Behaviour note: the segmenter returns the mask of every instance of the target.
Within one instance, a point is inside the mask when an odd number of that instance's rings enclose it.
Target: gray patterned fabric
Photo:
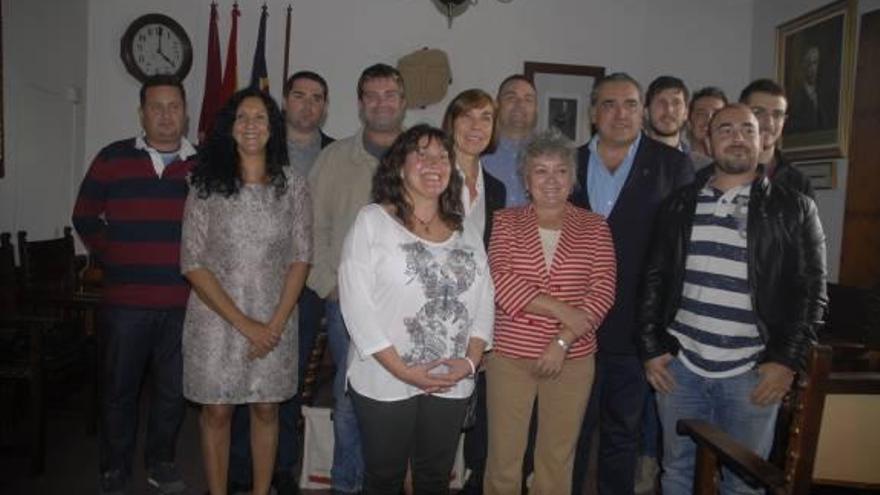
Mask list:
[[[288,172],[288,189],[281,197],[277,197],[274,186],[244,185],[237,195],[227,198],[217,194],[201,200],[192,189],[185,207],[182,236],[181,267],[183,274],[200,267],[213,273],[241,311],[257,321],[269,322],[279,301],[289,265],[294,262],[309,262],[311,258],[311,204],[305,180],[296,174]],[[189,299],[183,333],[184,395],[195,402],[209,404],[267,402],[279,402],[294,396],[297,384],[297,312],[292,312],[278,346],[265,357],[251,360],[247,356],[250,344],[244,336],[203,303],[194,290]]]

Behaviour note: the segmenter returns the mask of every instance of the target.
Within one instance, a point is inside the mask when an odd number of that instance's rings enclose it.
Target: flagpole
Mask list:
[[[208,44],[205,81],[201,111],[198,126],[198,138],[200,143],[204,143],[211,132],[217,112],[222,105],[221,96],[222,77],[219,38],[217,19],[218,15],[216,2],[212,2],[210,14]]]
[[[290,41],[291,24],[292,6],[293,5],[289,4],[287,10],[286,22],[285,37],[284,59],[283,68],[283,74],[282,89],[286,84],[289,71],[289,63]]]

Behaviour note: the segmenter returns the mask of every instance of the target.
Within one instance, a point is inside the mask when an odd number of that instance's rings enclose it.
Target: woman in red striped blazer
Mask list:
[[[526,148],[521,159],[521,172],[532,203],[523,207],[502,210],[495,214],[489,250],[490,269],[496,288],[494,355],[487,361],[489,449],[484,488],[486,495],[520,493],[521,467],[534,400],[538,399],[538,426],[534,457],[534,475],[531,494],[570,494],[574,450],[593,379],[596,344],[595,332],[615,300],[616,264],[611,234],[603,217],[571,205],[567,200],[575,182],[575,151],[573,145],[557,131],[552,130],[538,135]]]

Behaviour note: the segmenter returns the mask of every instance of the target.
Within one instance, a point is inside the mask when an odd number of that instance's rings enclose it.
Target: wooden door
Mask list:
[[[844,222],[839,280],[841,284],[867,288],[880,287],[880,139],[880,54],[880,9],[861,16],[861,22],[857,58],[853,116]]]

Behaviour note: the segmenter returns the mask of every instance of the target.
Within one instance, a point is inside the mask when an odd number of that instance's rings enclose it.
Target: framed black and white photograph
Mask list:
[[[547,127],[553,127],[573,141],[577,141],[578,135],[578,110],[584,106],[577,95],[565,95],[547,94]]]
[[[594,82],[605,74],[605,67],[534,62],[524,62],[524,75],[534,83],[537,91],[538,111],[538,130],[554,127],[580,146],[590,140],[590,95]]]
[[[841,0],[802,15],[777,27],[777,69],[779,82],[785,90],[788,101],[788,111],[782,139],[782,149],[790,156],[797,158],[828,158],[845,156],[851,118],[856,0]]]

